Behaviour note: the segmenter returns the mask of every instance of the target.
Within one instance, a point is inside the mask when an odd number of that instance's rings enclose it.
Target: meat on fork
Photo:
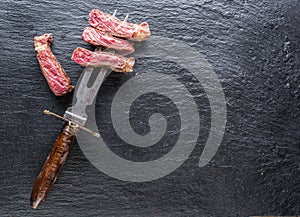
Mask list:
[[[117,72],[123,72],[127,73],[133,71],[133,67],[135,63],[135,59],[132,57],[127,58],[120,55],[115,54],[108,52],[100,52],[102,51],[95,52],[82,48],[79,47],[74,50],[73,54],[71,59],[75,62],[83,66],[85,66],[100,67],[105,66]]]
[[[128,41],[123,39],[117,38],[100,30],[90,27],[86,27],[83,32],[82,37],[82,39],[91,44],[97,46],[102,46],[106,48],[114,49],[118,51],[123,55],[126,55],[134,52],[134,48],[132,44]]]
[[[92,10],[89,16],[89,22],[91,26],[98,29],[118,37],[125,38],[130,40],[139,41],[143,41],[148,39],[151,34],[148,23],[144,22],[140,24],[135,24],[127,22],[122,21],[118,19],[112,15],[101,12],[100,10],[95,9],[93,10]]]
[[[52,52],[50,46],[53,40],[53,38],[52,34],[45,34],[41,36],[35,36],[34,39],[34,46],[37,53],[37,58],[42,72],[47,81],[48,84],[53,93],[57,96],[61,96],[66,94],[74,89],[74,85],[71,85],[71,81],[69,77],[67,75],[65,71]]]

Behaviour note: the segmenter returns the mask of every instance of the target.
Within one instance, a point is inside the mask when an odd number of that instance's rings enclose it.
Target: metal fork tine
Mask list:
[[[90,88],[91,92],[94,92],[94,94],[97,94],[97,92],[92,90],[96,90],[100,88],[98,87],[101,86],[107,76],[110,74],[111,70],[106,67],[101,67],[100,71],[97,76],[94,82]],[[128,13],[125,18],[124,21],[125,23],[129,16],[129,15],[129,13]],[[116,9],[113,14],[114,17],[117,11]],[[96,51],[99,51],[99,48],[101,47],[97,47]],[[92,102],[89,102],[89,104],[92,104]],[[88,84],[84,85],[87,86],[87,85]]]
[[[116,9],[113,14],[112,16],[115,16],[117,11],[117,9]]]
[[[124,20],[124,22],[126,22],[129,16],[129,12],[127,15],[126,13],[126,16]]]
[[[95,50],[96,52],[101,51],[101,47],[99,46],[97,46]],[[117,12],[117,9],[116,9],[113,14],[112,16],[116,17],[115,16]]]
[[[84,76],[80,82],[81,83],[85,85],[80,85],[76,91],[76,95],[84,92],[84,88],[87,87],[88,82],[91,76],[94,69],[95,68],[90,67],[86,67],[83,71],[83,73],[88,74],[90,75],[88,76]],[[99,48],[98,46],[96,50]]]

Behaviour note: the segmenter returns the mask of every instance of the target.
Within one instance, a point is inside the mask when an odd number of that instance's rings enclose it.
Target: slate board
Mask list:
[[[299,182],[300,114],[299,107],[300,69],[300,2],[296,0],[262,1],[235,0],[163,1],[56,1],[3,0],[0,5],[1,55],[1,72],[0,81],[1,101],[0,190],[0,216],[177,216],[239,216],[262,215],[293,215],[300,214]],[[202,137],[188,160],[174,172],[167,176],[154,181],[141,183],[125,182],[112,178],[97,170],[85,157],[78,144],[75,145],[52,191],[42,206],[37,210],[32,210],[29,201],[32,185],[63,124],[60,120],[43,115],[42,111],[46,108],[61,115],[72,102],[72,95],[57,98],[51,93],[39,69],[33,46],[33,36],[49,32],[54,34],[53,51],[75,84],[79,78],[82,68],[70,60],[71,53],[78,46],[93,48],[81,40],[81,32],[87,24],[88,14],[93,8],[98,8],[106,12],[112,12],[118,8],[118,17],[123,18],[126,13],[130,13],[130,21],[135,22],[147,21],[150,25],[153,35],[168,37],[183,41],[204,55],[219,77],[224,90],[227,106],[227,124],[224,139],[217,153],[211,162],[203,168],[196,167],[210,126],[210,109],[205,93],[201,88],[197,89],[198,82],[189,77],[184,80],[185,70],[171,64],[165,64],[165,70],[182,76],[182,82],[195,94],[195,98],[202,113]],[[126,76],[115,73],[107,78],[97,99],[96,107],[100,114],[96,122],[101,124],[101,132],[114,151],[125,158],[139,159],[139,154],[148,154],[144,152],[137,152],[131,157],[127,152],[131,147],[122,146],[122,141],[115,138],[109,114],[112,98],[119,87],[134,75]],[[143,133],[149,130],[147,124],[139,126],[133,119],[133,125]],[[164,150],[160,147],[151,151],[152,157],[162,155]],[[151,113],[150,96],[145,101],[147,111]],[[138,120],[144,120],[142,112],[132,115]],[[147,60],[139,62],[138,69],[142,70]],[[177,130],[179,122],[175,121],[169,124]],[[162,66],[158,62],[156,70]]]

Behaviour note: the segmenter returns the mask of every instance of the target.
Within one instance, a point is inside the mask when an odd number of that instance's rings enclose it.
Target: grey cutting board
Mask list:
[[[72,1],[18,1],[2,0],[0,6],[0,45],[1,49],[0,62],[1,69],[0,82],[1,103],[0,118],[1,122],[0,169],[0,216],[191,216],[215,216],[286,215],[300,214],[299,183],[300,113],[299,108],[300,68],[300,3],[296,0],[264,1],[214,0],[188,1]],[[117,8],[119,18],[123,19],[126,13],[130,13],[129,20],[133,22],[149,21],[153,35],[173,38],[185,42],[204,55],[218,76],[224,89],[227,106],[227,124],[224,139],[216,155],[208,165],[202,168],[196,166],[207,137],[210,124],[210,107],[203,88],[186,70],[172,63],[150,58],[137,61],[137,71],[142,72],[153,70],[176,75],[193,95],[201,114],[201,127],[199,140],[189,159],[174,172],[158,180],[143,183],[125,182],[110,177],[96,169],[83,154],[78,144],[75,145],[56,183],[47,199],[38,210],[32,210],[29,201],[32,185],[63,124],[60,120],[43,115],[42,111],[46,108],[61,115],[72,102],[72,96],[56,97],[50,92],[40,71],[33,47],[33,36],[49,32],[54,34],[53,51],[75,84],[79,78],[82,68],[70,60],[72,51],[78,46],[93,48],[81,40],[81,32],[87,24],[88,14],[95,7],[111,14]],[[114,73],[107,78],[97,98],[97,123],[108,147],[123,158],[135,161],[148,161],[172,149],[172,144],[165,140],[161,144],[146,150],[133,148],[118,138],[112,126],[110,115],[111,101],[118,88],[133,76]],[[138,100],[132,114],[132,126],[138,133],[145,134],[149,129],[143,117],[144,112],[151,115],[159,101],[163,110],[176,112],[176,108],[163,106],[168,99],[149,95]],[[169,141],[175,140],[181,125],[177,115],[172,120],[169,116],[169,125],[175,134]]]

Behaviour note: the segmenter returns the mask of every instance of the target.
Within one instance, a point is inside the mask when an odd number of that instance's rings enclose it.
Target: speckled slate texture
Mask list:
[[[0,216],[50,216],[78,217],[87,216],[212,216],[289,215],[300,214],[299,179],[300,145],[300,98],[300,4],[299,0],[259,1],[244,0],[154,1],[55,1],[2,0],[0,6],[1,62],[0,91],[1,95],[0,114],[1,125],[0,130],[1,139],[0,152]],[[157,60],[141,60],[136,70],[142,70],[144,64],[157,70],[161,67],[170,73],[179,73],[182,77],[182,81],[194,95],[203,115],[201,132],[203,136],[188,160],[178,170],[163,178],[152,182],[142,183],[123,182],[112,178],[98,171],[85,157],[78,144],[75,145],[52,191],[43,205],[37,210],[32,210],[29,204],[29,199],[33,183],[63,124],[60,120],[43,115],[42,111],[46,108],[61,115],[72,102],[71,95],[59,98],[51,93],[39,69],[33,46],[33,36],[47,32],[54,33],[53,51],[75,84],[83,69],[70,60],[71,53],[78,46],[92,48],[81,40],[81,32],[87,24],[88,13],[94,8],[98,8],[106,12],[112,12],[118,8],[118,16],[123,19],[126,13],[130,13],[130,22],[148,21],[153,34],[184,41],[205,56],[217,74],[223,86],[227,104],[228,119],[225,135],[222,144],[213,160],[205,168],[198,168],[197,163],[207,136],[210,122],[210,109],[205,93],[185,71],[170,63],[163,64]],[[116,90],[133,75],[127,76],[115,73],[108,77],[98,95],[96,107],[99,114],[97,122],[101,124],[100,131],[112,150],[125,158],[151,160],[151,156],[144,152],[128,153],[129,147],[122,145],[122,141],[115,138],[109,114],[110,104]],[[143,120],[143,113],[136,112],[132,125],[142,133],[148,132],[147,125],[138,126],[137,120]],[[165,151],[163,146],[151,151],[152,156],[160,156]],[[151,112],[151,96],[139,105],[147,105],[146,112]],[[173,121],[174,129],[178,129],[177,122]]]

